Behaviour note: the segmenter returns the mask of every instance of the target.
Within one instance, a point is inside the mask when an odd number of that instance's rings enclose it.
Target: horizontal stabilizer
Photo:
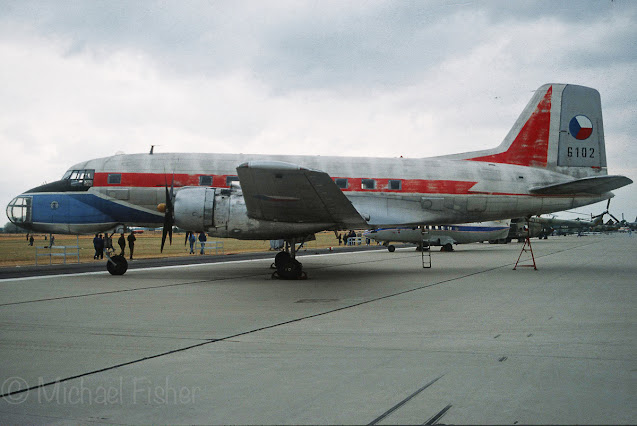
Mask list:
[[[365,221],[329,175],[323,171],[307,169],[294,164],[279,162],[266,162],[252,161],[240,165],[237,170],[249,217],[255,219],[280,222],[337,224],[349,227],[367,225]]]
[[[607,176],[588,177],[564,183],[532,188],[530,192],[534,194],[545,195],[553,195],[576,194],[584,193],[585,194],[602,194],[627,185],[632,183],[632,180],[624,176],[606,175]]]

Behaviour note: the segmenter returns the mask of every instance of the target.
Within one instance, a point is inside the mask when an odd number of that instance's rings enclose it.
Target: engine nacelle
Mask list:
[[[176,226],[189,231],[206,232],[212,229],[217,228],[227,229],[231,201],[231,197],[241,197],[241,195],[228,189],[220,188],[198,187],[184,187],[177,191],[174,202],[174,217]]]
[[[259,220],[248,217],[246,206],[242,191],[238,189],[199,187],[184,187],[177,191],[174,202],[174,217],[175,225],[187,231],[206,232],[210,235],[223,238],[227,237],[241,239],[274,239],[303,237],[325,229],[329,229],[331,223],[305,223],[301,222],[291,223]]]

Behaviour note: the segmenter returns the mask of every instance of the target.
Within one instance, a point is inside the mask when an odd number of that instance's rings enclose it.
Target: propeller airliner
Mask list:
[[[302,264],[295,259],[295,245],[318,231],[465,223],[543,214],[584,206],[614,197],[610,191],[632,183],[628,177],[608,175],[600,98],[597,89],[568,84],[546,84],[539,88],[500,145],[493,149],[429,158],[391,158],[183,153],[117,155],[85,161],[70,167],[60,180],[28,190],[11,201],[5,211],[12,222],[31,231],[58,233],[96,233],[123,227],[164,227],[162,247],[174,224],[188,231],[205,232],[212,236],[252,240],[285,239],[289,250],[278,254],[275,260],[278,275],[283,278],[303,278]],[[125,273],[128,264],[122,256],[111,256],[107,264],[109,272],[116,275]]]
[[[510,220],[502,220],[498,221],[476,222],[462,224],[440,225],[432,225],[392,228],[380,228],[364,232],[363,237],[375,240],[387,247],[390,252],[395,252],[395,246],[390,242],[401,242],[417,244],[420,249],[432,246],[441,246],[441,251],[453,251],[453,244],[464,244],[476,242],[506,240],[510,230]]]

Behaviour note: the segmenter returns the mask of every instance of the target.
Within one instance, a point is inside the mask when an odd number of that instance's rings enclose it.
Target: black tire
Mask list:
[[[116,255],[111,257],[106,266],[109,273],[113,275],[124,275],[128,268],[128,263],[124,257],[120,255]]]
[[[293,279],[301,279],[303,275],[302,264],[295,259],[288,256],[287,261],[282,261],[277,267],[277,273],[280,278],[292,280]]]
[[[277,269],[279,268],[279,265],[281,265],[286,262],[291,258],[290,254],[284,251],[280,251],[282,252],[277,253],[275,257],[274,264]]]
[[[393,245],[388,245],[387,248],[389,252],[394,252],[395,250],[395,246]]]

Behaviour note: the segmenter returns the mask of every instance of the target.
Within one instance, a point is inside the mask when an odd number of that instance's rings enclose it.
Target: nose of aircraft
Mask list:
[[[8,219],[14,224],[26,229],[31,229],[33,204],[32,203],[32,197],[21,195],[16,197],[7,205],[6,212]]]

